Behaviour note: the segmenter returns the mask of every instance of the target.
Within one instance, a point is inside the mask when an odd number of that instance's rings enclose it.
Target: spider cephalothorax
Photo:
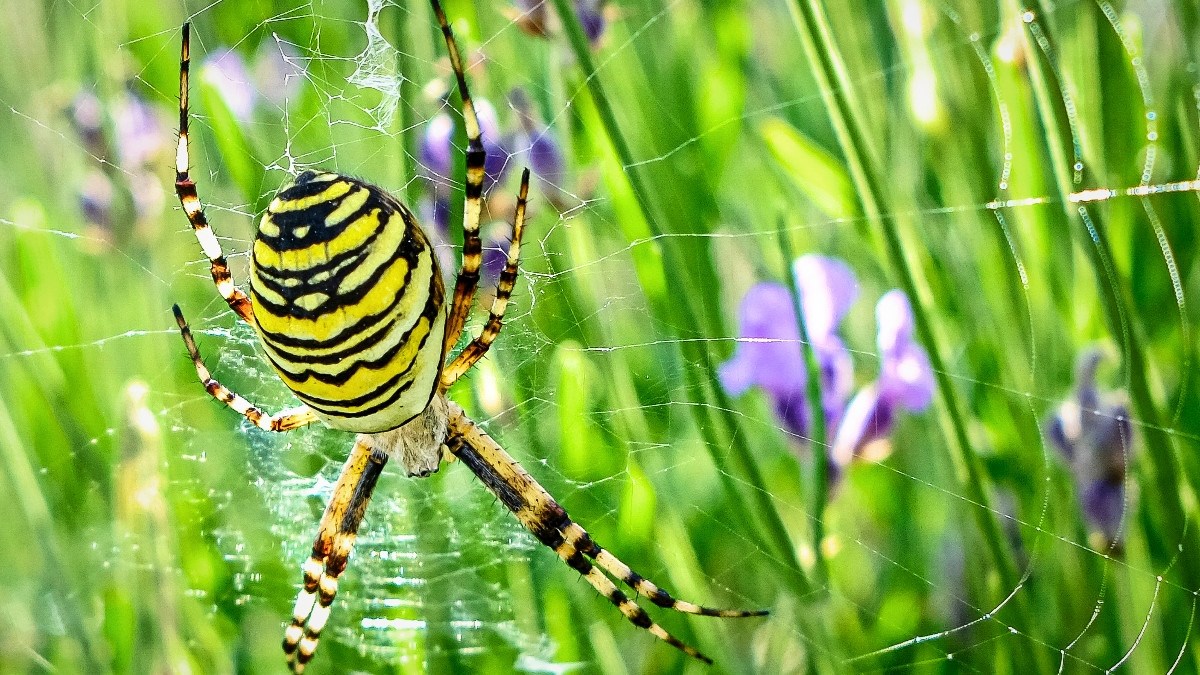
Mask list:
[[[480,334],[451,359],[473,304],[481,261],[479,224],[485,163],[480,128],[466,83],[459,52],[439,2],[431,2],[445,39],[461,97],[467,137],[463,261],[447,312],[441,274],[429,241],[410,211],[384,189],[332,172],[305,171],[280,191],[261,220],[251,253],[249,295],[233,284],[222,250],[206,219],[189,171],[188,124],[189,25],[184,24],[180,76],[180,127],[175,186],[180,202],[210,263],[216,288],[237,315],[254,326],[270,364],[303,405],[270,416],[212,378],[177,305],[173,312],[205,390],[263,430],[283,432],[318,421],[358,435],[321,520],[283,645],[292,670],[299,673],[313,656],[375,484],[389,458],[399,461],[409,475],[425,476],[437,470],[444,450],[461,459],[537,539],[550,548],[634,623],[695,658],[709,660],[659,626],[614,584],[610,575],[659,606],[694,614],[722,617],[756,616],[766,612],[712,609],[675,599],[599,546],[519,464],[445,396],[445,392],[485,354],[497,336],[516,280],[530,174],[523,172],[506,264],[501,273],[488,319]]]

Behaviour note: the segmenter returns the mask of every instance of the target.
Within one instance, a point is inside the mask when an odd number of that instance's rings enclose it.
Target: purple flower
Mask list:
[[[733,396],[740,395],[753,386],[761,387],[772,400],[777,414],[790,431],[802,436],[807,434],[810,420],[806,395],[807,377],[797,321],[790,293],[786,287],[775,283],[760,283],[750,289],[739,306],[739,341],[733,357],[720,367],[718,376],[724,389]],[[840,260],[807,254],[795,261],[793,269],[809,339],[818,361],[823,411],[830,425],[836,422],[852,385],[852,360],[843,343],[834,331],[857,296],[857,283],[851,270]]]
[[[117,150],[119,154],[121,166],[130,171],[136,171],[152,164],[165,146],[165,140],[169,134],[164,129],[154,111],[148,104],[131,91],[117,109],[114,118]]]
[[[258,94],[257,94],[246,64],[241,55],[231,49],[223,48],[213,52],[206,58],[202,71],[202,77],[215,88],[225,104],[239,122],[246,123],[251,119]]]
[[[434,177],[448,178],[451,168],[451,145],[455,124],[448,113],[440,113],[430,120],[420,147],[420,160],[424,168]]]
[[[71,107],[71,117],[74,125],[89,152],[96,157],[102,157],[104,153],[104,141],[103,132],[104,114],[103,105],[95,94],[89,91],[83,91],[76,96]]]
[[[533,175],[542,181],[547,197],[553,202],[560,203],[564,193],[561,186],[565,175],[563,155],[551,129],[537,120],[527,97],[523,89],[516,88],[509,95],[509,103],[521,119],[522,131],[513,137],[512,146],[521,157],[517,161],[528,165]]]
[[[444,186],[452,177],[452,156],[451,147],[455,129],[455,122],[448,113],[440,113],[430,120],[419,150],[421,163],[435,183],[435,189]],[[502,179],[508,165],[510,155],[501,137],[496,109],[486,100],[478,99],[475,103],[485,154],[485,170],[486,176],[485,189],[489,189]]]
[[[881,394],[903,408],[914,411],[922,411],[930,404],[935,386],[934,376],[926,350],[913,340],[913,316],[908,299],[901,290],[895,289],[883,295],[877,303],[876,316],[878,329],[877,344],[882,360],[881,372],[878,380]]]
[[[1125,476],[1132,430],[1126,406],[1120,403],[1104,403],[1095,383],[1096,370],[1103,357],[1098,350],[1090,350],[1082,356],[1077,367],[1075,397],[1062,403],[1047,424],[1047,436],[1069,461],[1085,516],[1091,528],[1105,536],[1105,544],[1118,542],[1121,534],[1121,523],[1125,509]]]
[[[97,169],[91,169],[86,175],[81,186],[79,196],[80,209],[88,225],[106,231],[110,228],[111,224],[113,197],[113,187],[111,182],[105,174]]]
[[[548,128],[543,128],[539,130],[529,130],[525,138],[526,144],[523,144],[528,155],[528,163],[533,174],[552,186],[560,186],[563,178],[563,159],[561,151]]]
[[[254,63],[254,79],[263,98],[277,106],[282,107],[286,101],[299,95],[307,69],[307,62],[293,45],[276,37],[274,43],[264,41],[260,46]]]
[[[512,7],[507,8],[504,13],[509,20],[514,21],[525,33],[538,37],[546,37],[562,26],[559,21],[551,25],[549,11],[549,0],[516,0]],[[600,46],[610,20],[610,12],[606,9],[604,0],[575,0],[573,7],[584,33],[593,49]]]
[[[881,361],[880,375],[876,381],[860,389],[846,408],[832,445],[833,465],[842,469],[863,452],[869,445],[890,435],[900,410],[922,411],[930,404],[935,385],[933,374],[926,351],[913,340],[913,316],[907,297],[899,290],[892,290],[882,296],[875,307],[878,329],[877,344]]]
[[[847,405],[853,385],[853,362],[836,330],[857,297],[857,283],[852,271],[839,260],[809,254],[794,261],[793,270],[809,340],[820,369],[821,409],[828,428],[833,437],[830,471],[835,475],[866,449],[890,434],[901,410],[923,411],[931,401],[935,381],[926,351],[913,340],[913,317],[909,303],[902,291],[892,290],[879,299],[876,309],[881,367],[878,379],[861,389]],[[733,357],[719,368],[718,376],[725,390],[736,396],[753,386],[761,387],[772,400],[777,414],[789,430],[803,437],[809,428],[809,405],[806,399],[806,372],[792,300],[786,286],[766,282],[752,287],[739,306],[739,343]]]
[[[853,364],[849,353],[835,331],[857,298],[858,292],[857,280],[848,266],[840,260],[814,255],[804,255],[793,263],[793,272],[798,290],[807,332],[821,370],[820,382],[823,408],[827,429],[833,428],[840,418],[844,404],[853,387]]]
[[[511,20],[516,22],[519,27],[528,34],[538,37],[546,37],[549,33],[547,26],[548,8],[549,0],[516,0],[513,7],[506,12],[507,17]]]
[[[499,279],[500,275],[507,263],[507,251],[512,235],[512,226],[506,221],[495,221],[485,228],[483,232],[482,270],[486,278],[494,281]]]
[[[607,25],[607,19],[605,15],[603,0],[577,0],[574,4],[577,15],[584,32],[593,48],[597,47],[604,35]]]
[[[442,195],[435,198],[421,198],[419,205],[420,222],[433,225],[427,231],[433,238],[440,265],[449,275],[448,281],[453,282],[453,273],[457,266],[454,248],[448,244],[451,240],[449,219],[450,215],[449,195]],[[496,221],[483,225],[481,230],[482,248],[482,270],[484,277],[494,282],[498,279],[507,261],[507,251],[512,232],[512,225],[505,221]]]
[[[730,395],[739,396],[753,386],[760,386],[772,400],[777,414],[791,432],[804,436],[808,428],[805,366],[790,293],[784,285],[767,282],[753,286],[743,298],[739,307],[739,339],[733,357],[719,367],[718,376],[722,386]]]

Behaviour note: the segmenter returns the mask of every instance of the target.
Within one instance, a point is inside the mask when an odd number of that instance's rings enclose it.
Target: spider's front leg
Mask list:
[[[276,414],[269,414],[218,382],[203,363],[196,344],[189,327],[178,305],[173,305],[173,313],[198,377],[212,397],[226,405],[264,431],[285,432],[313,423],[318,419],[315,413],[305,405],[289,409]]]
[[[481,358],[485,355],[493,342],[499,336],[503,323],[503,319],[518,276],[521,240],[523,234],[529,187],[530,169],[524,168],[522,175],[513,225],[513,233],[508,249],[505,267],[501,272],[487,322],[479,336],[465,347],[452,362],[446,364],[441,377],[441,391],[446,391]]]
[[[431,5],[442,31],[462,102],[462,114],[467,137],[464,216],[463,224],[464,238],[461,267],[456,282],[450,311],[446,324],[442,351],[445,355],[456,345],[471,309],[479,280],[482,260],[482,243],[479,235],[486,153],[482,141],[482,131],[466,80],[464,67],[458,46],[439,0],[431,0]]]
[[[190,60],[190,23],[184,23],[183,30],[180,64],[179,97],[179,135],[176,162],[176,193],[206,257],[210,260],[211,275],[218,291],[228,304],[243,320],[250,322],[254,316],[249,297],[234,284],[227,261],[216,237],[206,219],[196,186],[189,173],[189,82]]]
[[[340,474],[320,523],[310,559],[302,565],[303,586],[297,598],[291,624],[286,628],[283,646],[291,671],[301,673],[315,653],[320,635],[328,619],[338,586],[338,578],[344,572],[361,523],[378,479],[388,459],[386,452],[376,448],[367,435],[360,434]]]

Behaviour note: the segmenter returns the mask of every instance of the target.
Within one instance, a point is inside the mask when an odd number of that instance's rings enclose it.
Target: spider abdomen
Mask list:
[[[432,247],[410,211],[380,188],[339,174],[305,172],[278,193],[261,220],[251,255],[250,284],[255,326],[271,364],[287,386],[332,427],[366,434],[397,428],[424,410],[431,398],[442,364],[444,286]]]

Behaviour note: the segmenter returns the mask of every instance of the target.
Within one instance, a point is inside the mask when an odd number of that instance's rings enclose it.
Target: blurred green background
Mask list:
[[[770,618],[730,621],[650,613],[729,672],[1197,670],[1199,384],[1195,372],[1197,185],[1199,13],[1192,2],[701,1],[554,3],[447,3],[476,97],[493,103],[503,133],[546,128],[565,164],[551,182],[537,181],[512,318],[492,355],[452,393],[604,546],[680,597],[711,605],[772,609]],[[0,22],[0,475],[8,565],[0,601],[0,672],[280,672],[280,639],[327,492],[352,439],[317,427],[277,437],[255,431],[203,393],[170,318],[170,304],[181,304],[217,377],[271,411],[292,403],[208,280],[208,267],[172,194],[180,24],[193,20],[192,174],[240,281],[256,216],[291,173],[317,166],[367,178],[427,213],[436,184],[459,210],[462,181],[422,177],[420,144],[434,115],[453,109],[444,47],[426,3],[160,3],[3,1]],[[630,623],[527,534],[463,466],[451,465],[425,481],[384,474],[311,672],[709,672]],[[918,335],[940,373],[934,407],[899,419],[888,453],[857,461],[827,491],[818,468],[828,442],[790,435],[760,391],[731,399],[715,376],[736,345],[738,300],[755,281],[785,279],[788,250],[841,257],[857,272],[861,294],[842,331],[862,386],[879,370],[872,302],[890,288],[904,288],[918,309]],[[1078,470],[1044,437],[1047,422],[1075,387],[1074,364],[1092,347],[1103,350],[1101,416],[1125,408],[1132,425],[1113,473],[1124,486],[1119,541],[1111,546],[1081,506]],[[516,171],[490,191],[489,221],[509,218]],[[602,35],[590,43],[576,15],[604,17]],[[513,167],[528,161],[518,142],[510,148]],[[547,37],[529,34],[540,11]],[[442,248],[454,261],[455,227]]]

